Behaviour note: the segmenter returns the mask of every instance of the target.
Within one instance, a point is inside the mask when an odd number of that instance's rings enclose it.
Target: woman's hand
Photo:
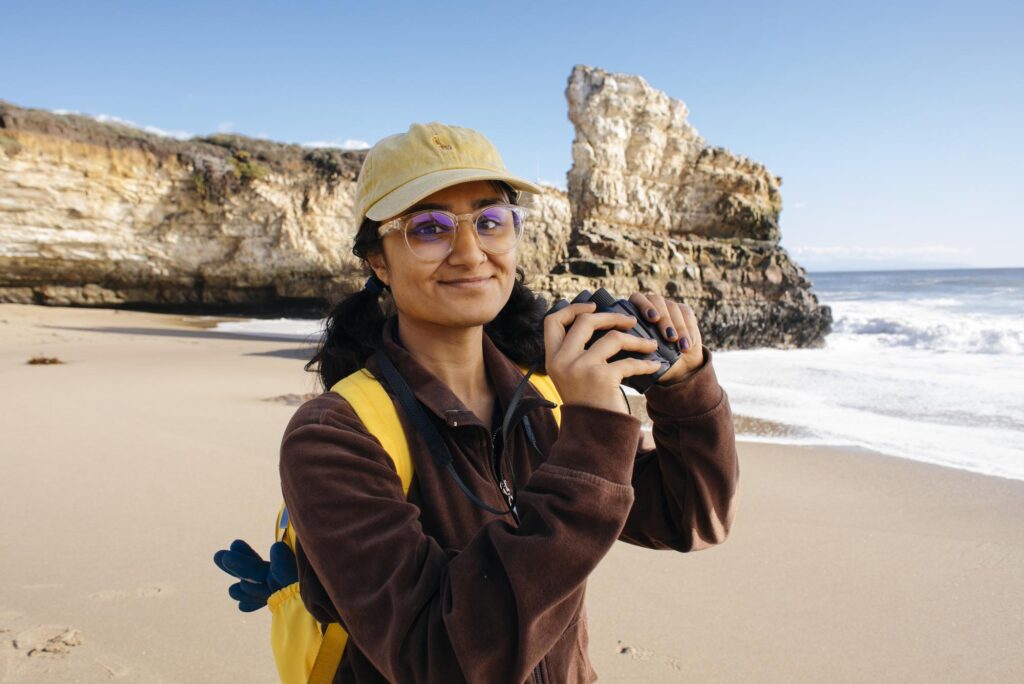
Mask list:
[[[702,339],[695,314],[689,305],[671,300],[658,295],[646,295],[637,291],[628,299],[645,317],[646,322],[657,323],[662,336],[666,341],[677,344],[682,353],[679,359],[658,380],[659,384],[671,383],[692,373],[703,365]]]
[[[608,359],[623,350],[649,354],[657,349],[657,341],[641,338],[626,332],[637,324],[635,318],[617,313],[595,313],[596,303],[570,304],[544,319],[546,368],[565,404],[581,404],[621,412],[628,412],[620,388],[623,378],[654,373],[661,367],[660,362],[630,358],[608,363]],[[596,330],[610,330],[588,349],[584,349]]]

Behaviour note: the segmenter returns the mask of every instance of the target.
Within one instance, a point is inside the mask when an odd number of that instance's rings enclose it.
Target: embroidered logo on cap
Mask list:
[[[437,135],[432,135],[431,142],[436,146],[443,150],[451,150],[452,146],[447,142]]]

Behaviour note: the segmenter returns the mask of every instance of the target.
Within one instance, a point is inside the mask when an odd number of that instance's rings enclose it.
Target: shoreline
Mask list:
[[[824,441],[811,441],[807,442],[793,441],[787,441],[783,438],[776,440],[769,437],[765,438],[749,435],[737,435],[736,439],[737,443],[794,448],[795,449],[821,449],[831,452],[842,452],[858,457],[863,456],[875,458],[891,459],[926,466],[1005,481],[1016,482],[1024,484],[1024,478],[1014,477],[921,459],[917,459],[885,452],[865,446]]]
[[[0,544],[5,562],[4,583],[0,584],[0,683],[80,681],[277,681],[268,643],[269,615],[240,613],[225,593],[230,580],[212,564],[212,553],[241,537],[265,552],[280,501],[276,455],[284,426],[296,408],[287,400],[316,390],[315,378],[302,370],[296,342],[200,330],[174,314],[3,304],[0,311],[0,423],[4,436],[0,457],[0,511],[12,532]],[[587,598],[591,658],[602,681],[936,681],[1010,681],[1024,669],[1024,525],[1024,482],[885,455],[856,447],[782,445],[738,440],[741,473],[737,522],[724,545],[685,555],[616,544],[591,577]],[[27,365],[35,354],[60,358],[63,364]]]
[[[846,449],[861,450],[891,457],[1005,479],[1024,481],[1024,474],[1009,475],[979,468],[973,464],[961,465],[946,463],[931,457],[918,458],[908,454],[891,452],[868,444],[831,441],[827,438],[818,437],[812,428],[749,416],[734,411],[734,421],[738,441],[747,441],[755,443],[786,445],[798,447],[811,446],[829,449]],[[248,339],[266,339],[305,345],[311,348],[316,342],[311,336],[292,333],[277,333],[266,331],[222,331],[214,330],[219,323],[246,323],[266,320],[275,321],[281,318],[269,315],[257,317],[242,314],[225,316],[198,314],[181,314],[185,325],[199,329],[209,330],[211,334],[230,335]],[[307,321],[321,320],[310,318],[297,318],[286,316],[286,320]],[[650,424],[644,412],[644,432],[650,433]],[[633,389],[623,386],[626,393],[638,396]]]
[[[255,320],[252,316],[242,314],[229,316],[152,311],[138,311],[120,308],[29,305],[0,303],[0,321],[4,320],[4,312],[22,309],[53,312],[58,311],[67,312],[65,316],[88,321],[90,312],[107,312],[114,316],[137,317],[152,326],[164,325],[198,332],[197,339],[212,339],[286,343],[294,346],[289,356],[300,358],[313,351],[312,343],[297,335],[266,332],[253,332],[219,331],[215,329],[219,323]],[[890,453],[868,446],[819,440],[799,426],[733,413],[738,442],[760,445],[771,445],[801,449],[820,449],[903,461],[1003,480],[1024,482],[1024,478],[1019,478]],[[650,423],[643,411],[644,431],[650,432]],[[627,394],[636,393],[627,387]]]
[[[118,308],[6,304],[0,303],[0,321],[6,307],[21,307],[72,312],[106,311],[116,315],[139,316],[152,322],[202,332],[202,337],[287,343],[295,346],[290,355],[299,358],[313,354],[315,341],[296,334],[279,334],[271,332],[220,331],[215,329],[219,323],[246,322],[256,320],[277,320],[273,315],[255,317],[247,314],[225,315],[170,312]],[[1024,478],[1011,476],[883,451],[870,446],[836,442],[818,438],[801,426],[734,413],[734,424],[738,442],[799,448],[817,448],[890,458],[1004,480],[1024,482]],[[643,430],[649,434],[651,429],[646,413],[642,410]],[[626,394],[636,394],[628,386]]]

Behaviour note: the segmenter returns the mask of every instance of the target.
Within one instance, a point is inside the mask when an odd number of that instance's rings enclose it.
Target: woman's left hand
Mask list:
[[[691,307],[684,303],[680,303],[655,294],[646,295],[638,292],[630,296],[629,300],[639,311],[647,322],[656,323],[664,340],[677,344],[682,353],[673,365],[658,379],[658,384],[667,384],[683,378],[699,369],[703,364],[702,340],[696,317]]]

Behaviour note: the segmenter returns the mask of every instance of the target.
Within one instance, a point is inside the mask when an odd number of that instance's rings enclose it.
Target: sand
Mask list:
[[[230,580],[212,564],[212,554],[238,536],[268,547],[278,503],[277,451],[283,427],[295,409],[281,397],[317,391],[314,377],[301,369],[305,354],[294,341],[216,334],[195,316],[0,304],[0,517],[6,525],[0,546],[0,682],[274,682],[266,611],[242,615],[225,593]],[[1024,675],[1024,483],[846,449],[741,443],[741,503],[731,538],[718,547],[688,555],[617,545],[593,575],[588,596],[591,656],[603,682],[1021,681]],[[65,363],[28,365],[29,358],[42,355]]]

